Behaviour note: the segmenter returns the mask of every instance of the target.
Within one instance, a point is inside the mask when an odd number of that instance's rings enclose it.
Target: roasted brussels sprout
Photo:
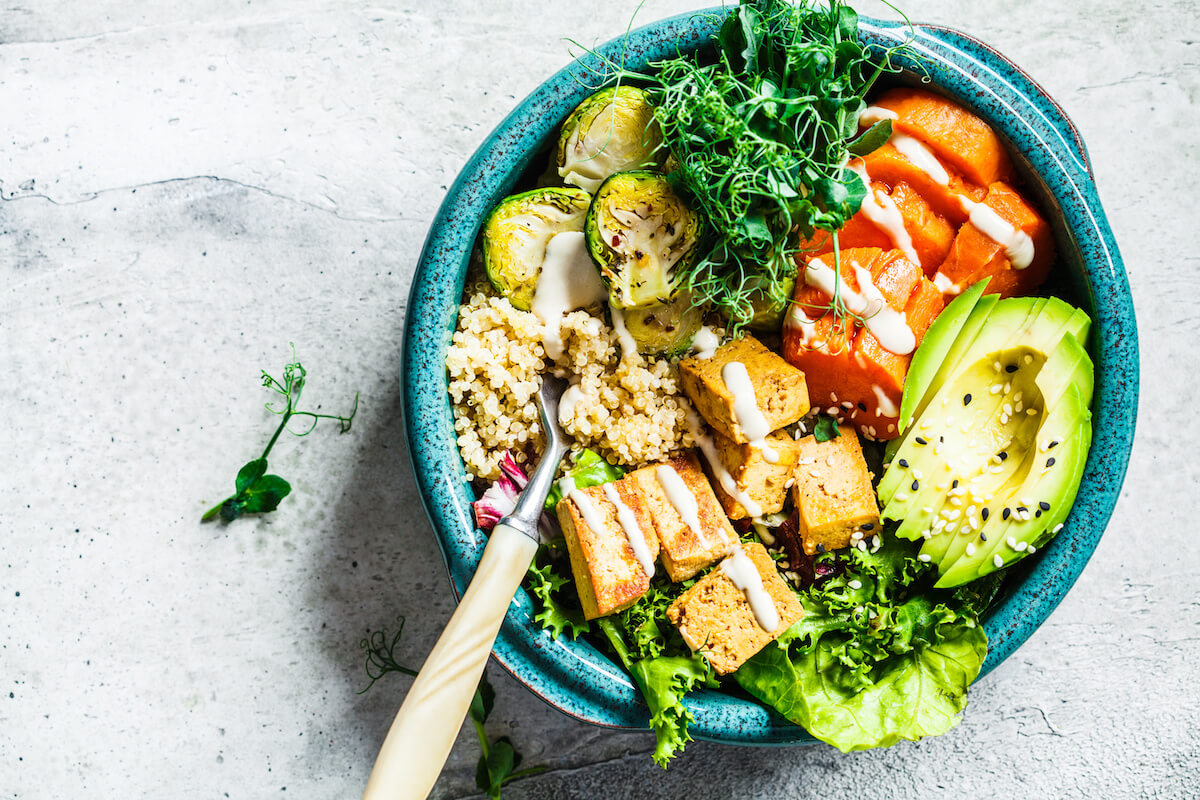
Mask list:
[[[623,314],[626,328],[636,343],[638,352],[644,355],[662,355],[672,357],[684,354],[690,347],[693,340],[702,325],[704,314],[703,308],[693,305],[693,297],[687,291],[679,291],[671,302],[622,310],[614,310],[614,314]]]
[[[666,153],[662,151],[662,135],[644,91],[636,87],[623,85],[597,92],[581,103],[568,118],[560,130],[557,152],[557,167],[559,175],[565,183],[594,192],[606,178],[617,172],[660,166]]]
[[[787,312],[790,307],[796,284],[796,274],[776,280],[775,285],[757,288],[752,292],[750,303],[753,315],[747,323],[749,329],[760,332],[778,332],[781,328]]]
[[[700,216],[686,205],[662,174],[646,171],[632,171],[614,174],[601,185],[588,211],[586,225],[588,247],[608,287],[611,304],[620,308],[632,308],[668,302],[674,297],[681,273],[691,265],[696,255],[696,245],[701,232]]]
[[[491,284],[518,309],[529,311],[550,238],[564,231],[583,231],[591,196],[581,189],[570,187],[551,187],[534,190],[505,198],[489,215],[483,224],[481,249],[485,269]]]

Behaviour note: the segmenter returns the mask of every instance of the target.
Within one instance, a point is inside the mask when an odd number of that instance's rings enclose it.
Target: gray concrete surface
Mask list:
[[[623,31],[635,4],[285,0],[164,2],[17,0],[0,10],[0,366],[0,682],[0,796],[13,798],[356,797],[408,679],[390,676],[365,695],[359,638],[407,613],[404,655],[419,663],[452,610],[442,564],[411,481],[399,419],[399,353],[409,281],[428,224],[453,176],[501,116],[567,58],[566,36],[588,44]],[[1195,403],[1200,252],[1196,210],[1200,16],[1193,2],[943,0],[907,6],[912,17],[972,31],[1026,66],[1073,115],[1090,147],[1099,184],[1130,272],[1144,350],[1139,433],[1123,498],[1096,555],[1069,597],[1025,647],[976,688],[962,726],[940,738],[847,757],[825,747],[756,750],[696,742],[665,772],[650,763],[651,736],[594,729],[558,714],[493,666],[499,701],[491,726],[549,772],[506,789],[505,797],[870,798],[1186,798],[1200,796],[1200,597]],[[348,436],[323,427],[305,440],[282,439],[271,461],[296,489],[275,515],[226,527],[198,525],[199,514],[229,491],[235,470],[259,450],[272,429],[257,371],[282,367],[291,341],[310,372],[308,401],[336,411],[361,391],[361,415]],[[475,745],[464,731],[434,796],[472,796]],[[687,0],[649,0],[639,13],[645,21],[688,9]]]

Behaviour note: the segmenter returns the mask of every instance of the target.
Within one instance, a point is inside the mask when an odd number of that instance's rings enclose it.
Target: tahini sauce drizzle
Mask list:
[[[692,347],[694,351],[694,357],[701,359],[708,359],[712,357],[721,344],[720,338],[712,328],[708,326],[702,326],[697,332],[693,338]]]
[[[708,537],[704,533],[700,523],[698,502],[681,477],[671,465],[666,464],[657,466],[655,472],[656,478],[671,504],[676,510],[685,523],[692,531],[703,546],[707,547],[709,543]]]
[[[872,390],[876,398],[878,412],[880,416],[894,418],[899,416],[899,410],[884,390],[880,386],[872,384]]]
[[[724,464],[712,437],[706,433],[699,417],[689,403],[684,404],[688,429],[695,443],[700,449],[712,472],[727,494],[734,498],[752,518],[762,516],[763,510],[737,483]]]
[[[721,568],[739,590],[743,592],[760,627],[768,633],[772,633],[779,627],[780,621],[774,600],[763,587],[761,575],[754,563],[740,546],[736,546],[729,557],[722,561]]]
[[[611,483],[606,483],[602,485],[603,492],[611,504],[616,508],[618,521],[630,544],[635,556],[643,570],[648,577],[653,577],[655,571],[653,559],[644,533],[639,526],[636,516],[633,512],[621,499],[619,494]]]
[[[860,289],[856,291],[842,281],[840,287],[840,292],[847,309],[865,320],[865,325],[885,349],[897,355],[906,355],[916,348],[915,336],[909,327],[903,314],[892,309],[874,283],[870,271],[855,264],[854,269]],[[817,258],[811,258],[806,267],[804,277],[806,284],[814,287],[831,297],[839,280],[833,269]]]
[[[607,293],[598,272],[587,251],[584,232],[566,231],[555,235],[548,242],[531,309],[543,323],[543,345],[548,358],[555,359],[561,357],[563,350],[561,331],[563,317],[569,312],[605,300]]]
[[[914,248],[911,236],[905,227],[903,215],[891,197],[885,193],[873,189],[864,164],[850,164],[851,169],[859,174],[867,190],[861,205],[861,211],[868,220],[887,235],[897,249],[901,250],[907,258],[915,264],[921,266],[920,259]]]
[[[771,432],[770,426],[758,405],[752,381],[744,364],[738,361],[730,361],[722,367],[722,379],[733,397],[732,411],[734,418],[751,446],[759,449],[767,463],[778,463],[779,455],[765,440]]]
[[[614,305],[610,305],[611,316],[615,333],[622,351],[622,360],[636,355],[638,351],[636,341],[627,328],[625,320],[624,310]]]
[[[603,530],[604,523],[598,509],[591,501],[589,497],[577,488],[573,479],[569,476],[562,478],[559,482],[560,492],[576,505],[589,527],[598,531]]]

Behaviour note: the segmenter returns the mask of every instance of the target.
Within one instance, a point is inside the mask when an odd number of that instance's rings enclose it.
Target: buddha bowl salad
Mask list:
[[[761,0],[731,10],[709,49],[655,64],[643,75],[610,68],[603,87],[564,120],[544,171],[481,220],[478,249],[446,364],[460,452],[481,494],[474,511],[483,530],[509,511],[543,445],[533,398],[544,373],[568,378],[558,418],[576,446],[546,507],[544,541],[526,582],[549,636],[589,636],[628,669],[649,706],[658,762],[665,764],[689,738],[686,694],[701,685],[750,696],[845,752],[943,733],[955,725],[988,650],[980,620],[1012,564],[1032,555],[1061,529],[1075,497],[1089,445],[1093,368],[1085,348],[1089,317],[1060,299],[1034,296],[1056,262],[1050,226],[1022,189],[1006,147],[985,122],[957,103],[925,88],[880,85],[897,53],[860,44],[855,12],[835,0],[827,6]]]

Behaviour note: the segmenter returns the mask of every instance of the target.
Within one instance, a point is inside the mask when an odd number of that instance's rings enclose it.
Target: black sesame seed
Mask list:
[[[981,509],[981,519],[985,521],[989,518],[990,514],[990,510],[985,507]]]
[[[1002,512],[1002,519],[1007,521],[1011,515],[1011,510],[1007,507],[1005,507]]]
[[[928,443],[924,438],[920,437],[916,437],[915,442],[919,445],[927,445]]]
[[[1001,461],[1007,460],[1008,456],[1008,455],[1007,451],[1002,451],[997,454]]]
[[[1010,364],[1005,367],[1005,371],[1010,374],[1016,372],[1018,368],[1018,366],[1014,364]]]
[[[1047,449],[1051,449],[1055,447],[1059,444],[1058,440],[1053,440],[1048,444]]]
[[[944,443],[944,436],[939,436],[938,439],[939,443]]]
[[[1038,505],[1040,509],[1044,511],[1048,511],[1051,509],[1051,505],[1045,501],[1040,501]]]
[[[866,523],[861,526],[863,531],[870,531],[874,529],[874,523]]]
[[[1046,467],[1048,468],[1054,465],[1056,461],[1055,457],[1051,457],[1047,459],[1046,463]]]
[[[964,395],[963,400],[963,405],[965,406],[969,405],[972,399],[972,395],[969,393]]]
[[[919,487],[919,481],[914,479],[911,485],[911,490],[915,492],[916,491],[918,491]]]
[[[980,539],[985,542],[987,541],[987,537],[986,534],[981,532],[980,535]]]
[[[1035,518],[1040,518],[1043,512],[1040,509],[1034,512],[1036,513],[1034,514]]]
[[[906,459],[901,458],[898,463],[901,468],[908,468],[909,464]]]
[[[865,412],[867,411],[867,407],[864,403],[860,402],[857,405],[857,406],[859,410]]]
[[[959,480],[958,479],[954,479],[952,483],[951,488],[954,489],[958,488],[959,484]]]
[[[1019,506],[1015,509],[1019,512],[1023,513],[1027,513],[1028,509],[1023,506]]]
[[[816,547],[817,553],[822,553],[826,552],[825,544],[818,543]]]

